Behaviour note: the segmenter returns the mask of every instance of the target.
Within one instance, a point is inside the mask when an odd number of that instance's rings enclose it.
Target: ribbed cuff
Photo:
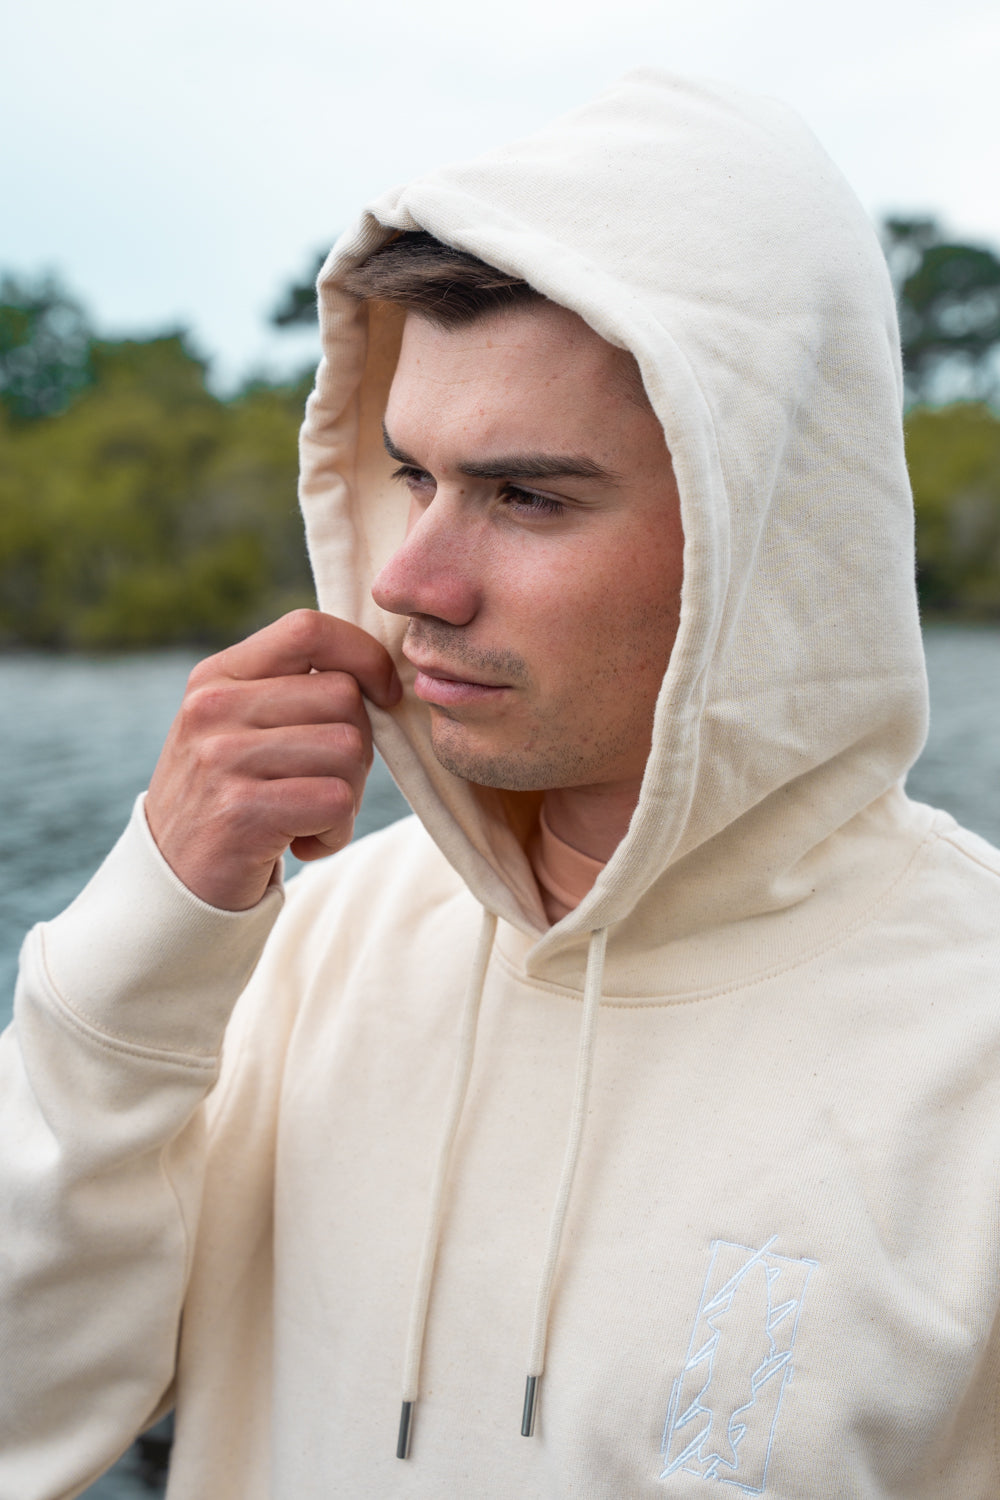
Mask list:
[[[149,831],[141,796],[124,833],[84,890],[62,914],[42,927],[41,936],[48,978],[63,1003],[80,1018],[121,1043],[207,1058],[217,1053],[232,1007],[251,975],[284,901],[280,883],[272,884],[256,907],[234,913],[209,906],[187,889],[165,862]]]

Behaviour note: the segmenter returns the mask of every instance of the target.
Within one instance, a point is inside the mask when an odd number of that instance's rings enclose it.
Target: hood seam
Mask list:
[[[950,842],[945,835],[932,829],[925,834],[902,869],[862,916],[819,945],[796,956],[786,964],[773,966],[747,979],[737,981],[720,988],[683,992],[676,997],[652,996],[648,999],[639,996],[623,998],[602,994],[602,1005],[622,1009],[668,1009],[675,1005],[693,1004],[730,995],[740,990],[749,990],[780,976],[791,973],[840,946],[878,918],[883,908],[911,877],[918,862],[934,843]],[[497,943],[495,950],[496,959],[504,965],[510,975],[526,987],[563,996],[582,1004],[583,991],[561,986],[551,981],[536,980],[515,967]]]

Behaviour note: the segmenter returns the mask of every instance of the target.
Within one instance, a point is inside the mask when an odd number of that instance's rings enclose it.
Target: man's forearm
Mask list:
[[[201,1103],[217,1077],[220,1043],[227,1018],[255,963],[283,899],[274,889],[249,913],[218,913],[188,893],[157,854],[139,806],[127,832],[89,886],[61,917],[34,930],[25,943],[13,1025],[0,1040],[0,1214],[5,1225],[0,1260],[0,1494],[28,1500],[65,1492],[105,1468],[148,1418],[172,1380],[178,1324],[199,1212],[205,1148]]]

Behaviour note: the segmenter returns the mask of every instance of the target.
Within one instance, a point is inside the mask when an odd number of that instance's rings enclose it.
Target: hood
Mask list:
[[[408,691],[397,711],[371,710],[378,749],[430,834],[482,904],[521,932],[536,961],[585,947],[586,933],[605,926],[628,934],[638,948],[743,918],[792,908],[814,889],[829,841],[897,786],[923,744],[927,690],[915,598],[911,500],[903,451],[899,341],[889,277],[873,228],[841,175],[799,119],[783,105],[726,87],[641,70],[531,137],[388,192],[340,239],[318,278],[323,357],[303,427],[301,497],[321,608],[358,623],[388,646]],[[381,422],[402,330],[399,311],[358,303],[339,286],[343,273],[397,231],[419,229],[522,278],[634,355],[665,434],[679,486],[685,542],[680,626],[656,708],[653,746],[629,833],[580,907],[549,931],[523,847],[539,798],[474,787],[441,768],[430,749],[429,710],[412,695],[413,670],[399,652],[406,621],[381,611],[370,598],[370,581],[403,537],[407,504],[382,447]]]

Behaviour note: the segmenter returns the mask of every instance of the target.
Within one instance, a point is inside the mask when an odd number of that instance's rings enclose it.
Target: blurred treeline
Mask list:
[[[223,400],[206,385],[206,367],[179,332],[142,340],[96,339],[71,299],[51,281],[27,285],[7,277],[0,289],[0,644],[94,650],[185,643],[212,645],[229,642],[289,608],[313,600],[296,499],[296,437],[310,380],[283,385],[256,383]]]
[[[203,364],[182,332],[131,341],[99,339],[73,298],[50,278],[32,282],[8,276],[0,280],[0,645],[94,650],[184,643],[216,647],[313,598],[296,501],[297,433],[312,375],[285,384],[256,380],[225,399],[211,392]],[[1000,261],[991,249],[949,241],[934,220],[896,220],[884,224],[884,241],[899,300],[908,406],[906,429],[917,516],[920,593],[927,612],[1000,619]],[[310,323],[315,317],[311,278],[291,285],[271,320],[278,326]]]

